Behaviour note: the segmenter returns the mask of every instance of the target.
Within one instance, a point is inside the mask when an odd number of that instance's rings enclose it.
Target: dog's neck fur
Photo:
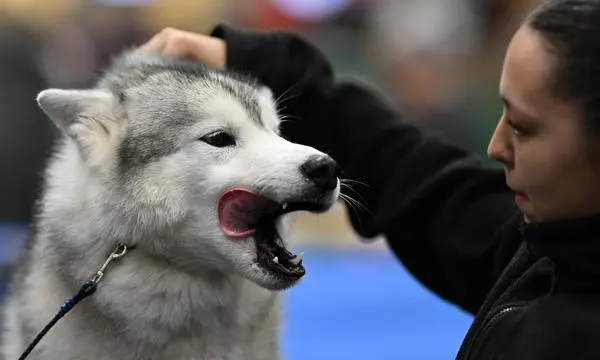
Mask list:
[[[85,348],[100,349],[109,346],[109,352],[115,356],[115,349],[146,349],[147,355],[121,353],[115,358],[174,359],[188,359],[186,351],[225,354],[244,348],[265,346],[264,352],[273,349],[275,339],[258,340],[266,343],[259,345],[253,337],[260,337],[262,327],[270,327],[270,334],[277,334],[273,330],[277,323],[277,293],[268,291],[238,276],[215,270],[208,270],[192,274],[166,261],[154,258],[139,246],[111,264],[94,294],[79,305],[61,321],[73,324],[63,330],[55,330],[46,346],[51,354],[55,345],[59,354],[70,354],[60,346],[71,347],[78,337],[85,339],[86,323],[92,321],[96,324],[103,324],[105,331],[100,339],[107,340],[106,334],[115,334],[106,344],[85,344]],[[131,233],[121,232],[118,219],[96,202],[89,206],[94,199],[93,188],[89,187],[90,179],[60,178],[66,174],[86,174],[80,171],[68,171],[68,167],[79,166],[76,156],[69,159],[69,150],[67,146],[61,153],[64,157],[49,168],[49,184],[45,197],[53,200],[43,202],[52,206],[41,209],[38,234],[46,234],[35,239],[28,278],[23,281],[33,287],[43,284],[62,284],[52,289],[45,300],[31,305],[30,314],[37,314],[30,319],[28,328],[38,332],[52,316],[56,310],[79,286],[92,277],[119,241],[131,245],[131,241],[136,242]],[[176,241],[172,230],[147,236],[165,237],[160,241]],[[68,334],[68,329],[81,331],[74,337]],[[106,358],[107,354],[99,353],[89,358]],[[134,343],[139,346],[126,346],[121,342]],[[42,256],[47,260],[43,262],[36,260]],[[183,349],[176,344],[186,344]]]

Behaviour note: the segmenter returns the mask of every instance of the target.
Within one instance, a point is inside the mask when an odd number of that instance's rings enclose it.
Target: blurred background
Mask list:
[[[403,109],[409,121],[417,122],[482,155],[501,111],[497,90],[503,54],[507,42],[524,15],[539,0],[0,0],[0,209],[0,263],[7,264],[16,259],[32,219],[32,208],[40,190],[40,175],[57,134],[53,126],[43,115],[34,102],[37,92],[46,87],[84,87],[90,85],[106,62],[123,48],[142,43],[165,26],[206,33],[221,22],[262,30],[285,28],[305,36],[326,52],[339,74],[356,77],[376,85]],[[383,239],[364,241],[356,236],[346,219],[347,208],[341,204],[329,212],[320,216],[300,214],[295,218],[293,234],[298,246],[305,250],[308,275],[302,283],[287,293],[283,346],[287,360],[312,359],[452,359],[472,319],[459,309],[443,301],[416,282],[390,253]],[[0,285],[4,285],[7,273],[3,272]]]

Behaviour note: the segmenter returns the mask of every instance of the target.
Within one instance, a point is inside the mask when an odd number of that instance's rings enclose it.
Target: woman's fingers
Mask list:
[[[149,41],[138,48],[139,51],[155,52],[168,54],[173,56],[202,62],[210,66],[222,68],[225,67],[226,53],[226,45],[223,40],[200,34],[180,30],[172,28],[165,28],[150,39]]]

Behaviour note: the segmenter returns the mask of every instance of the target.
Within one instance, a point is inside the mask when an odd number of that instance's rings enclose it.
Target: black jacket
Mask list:
[[[560,222],[543,224],[524,224],[501,171],[485,168],[475,156],[438,138],[428,135],[405,120],[374,91],[360,85],[335,79],[329,63],[316,48],[293,34],[277,31],[264,34],[219,26],[212,34],[227,41],[227,67],[256,77],[272,89],[283,114],[291,118],[283,125],[283,135],[291,140],[315,147],[333,156],[340,164],[348,177],[368,185],[353,187],[361,193],[347,192],[368,206],[369,212],[349,212],[355,231],[367,238],[383,233],[399,260],[428,288],[476,316],[459,352],[458,359],[510,359],[514,360],[583,359],[600,359],[600,215]]]

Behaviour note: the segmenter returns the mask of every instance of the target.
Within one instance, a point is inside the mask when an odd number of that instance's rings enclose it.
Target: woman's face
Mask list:
[[[488,156],[504,164],[507,184],[515,193],[515,200],[524,213],[527,220],[534,222],[554,220],[591,214],[600,211],[600,136],[590,134],[584,125],[582,117],[577,106],[554,95],[551,90],[552,72],[554,68],[554,57],[548,52],[542,36],[525,24],[513,37],[506,54],[500,85],[500,94],[504,104],[503,114],[489,144]]]

